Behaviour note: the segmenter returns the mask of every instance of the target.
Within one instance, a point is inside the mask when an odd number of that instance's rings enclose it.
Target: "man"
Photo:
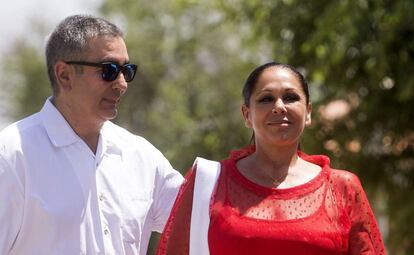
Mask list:
[[[121,30],[106,20],[86,15],[74,15],[63,20],[51,34],[46,47],[46,62],[54,96],[47,99],[41,111],[7,127],[0,134],[0,254],[38,255],[91,254],[146,254],[149,239],[152,231],[162,231],[183,177],[172,168],[169,162],[159,151],[143,138],[132,134],[109,121],[117,116],[117,105],[127,89],[127,83],[134,78],[137,66],[129,63],[129,58]]]

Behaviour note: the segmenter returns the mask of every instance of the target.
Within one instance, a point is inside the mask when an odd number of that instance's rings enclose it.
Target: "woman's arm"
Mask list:
[[[166,254],[171,255],[175,254],[186,255],[189,253],[189,247],[190,227],[192,206],[195,175],[193,169],[190,169],[187,174],[178,194],[170,215],[160,239],[156,255],[162,255]]]
[[[375,217],[363,188],[357,176],[353,174],[350,174],[348,184],[353,192],[352,196],[350,196],[350,208],[351,228],[349,234],[349,254],[354,255],[382,255],[386,254],[384,244]]]

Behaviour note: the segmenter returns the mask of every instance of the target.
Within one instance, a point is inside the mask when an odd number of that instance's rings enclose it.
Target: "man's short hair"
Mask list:
[[[57,61],[62,60],[66,61],[77,60],[84,52],[88,50],[88,43],[89,39],[101,36],[119,37],[123,38],[123,34],[122,30],[112,23],[102,18],[96,17],[89,15],[74,15],[66,18],[60,23],[58,25],[50,35],[46,45],[46,61],[48,73],[54,96],[59,93],[59,88],[55,74],[54,67]]]

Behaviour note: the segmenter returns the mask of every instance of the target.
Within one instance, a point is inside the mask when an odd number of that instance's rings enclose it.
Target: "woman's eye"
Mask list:
[[[264,103],[271,102],[275,99],[273,97],[269,96],[265,96],[258,99],[259,104],[260,103]]]
[[[299,95],[295,94],[287,94],[289,95],[285,95],[283,98],[284,101],[290,102],[299,101],[300,99]]]

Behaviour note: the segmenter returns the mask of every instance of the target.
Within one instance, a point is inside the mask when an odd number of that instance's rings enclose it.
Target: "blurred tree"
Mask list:
[[[225,157],[230,150],[248,143],[250,135],[243,123],[240,112],[241,92],[244,80],[255,66],[271,60],[289,63],[302,71],[310,82],[311,96],[314,106],[313,125],[305,134],[303,146],[307,152],[330,154],[334,166],[357,171],[375,206],[376,212],[388,227],[386,242],[389,254],[414,254],[414,233],[413,227],[414,203],[410,198],[414,188],[414,128],[412,120],[414,116],[414,77],[410,72],[414,67],[414,2],[410,0],[386,1],[359,0],[313,1],[277,0],[244,1],[240,0],[203,0],[149,1],[105,0],[100,13],[124,27],[131,61],[139,63],[139,74],[130,85],[116,121],[130,130],[147,138],[163,151],[177,169],[185,173],[197,155],[218,160]],[[26,43],[18,43],[7,65],[3,65],[4,75],[2,82],[15,98],[15,117],[20,117],[38,110],[49,92],[43,55]]]
[[[12,102],[12,107],[8,107],[9,114],[15,119],[19,119],[40,110],[46,98],[51,92],[45,66],[45,61],[43,56],[38,52],[36,48],[32,47],[22,40],[18,40],[14,45],[14,49],[9,53],[6,59],[8,59],[7,64],[3,64],[2,67],[4,74],[2,78],[2,85],[4,94],[4,100]]]
[[[137,79],[130,86],[119,116],[119,121],[139,133],[143,133],[159,146],[177,168],[184,172],[190,167],[196,155],[217,159],[225,158],[229,148],[234,148],[247,143],[249,138],[240,114],[241,92],[242,83],[248,71],[241,47],[239,25],[223,21],[224,15],[207,1],[173,1],[141,2],[132,6],[128,0],[123,1],[106,1],[101,10],[106,15],[121,19],[126,26],[127,36],[130,58],[138,62],[140,72]]]

